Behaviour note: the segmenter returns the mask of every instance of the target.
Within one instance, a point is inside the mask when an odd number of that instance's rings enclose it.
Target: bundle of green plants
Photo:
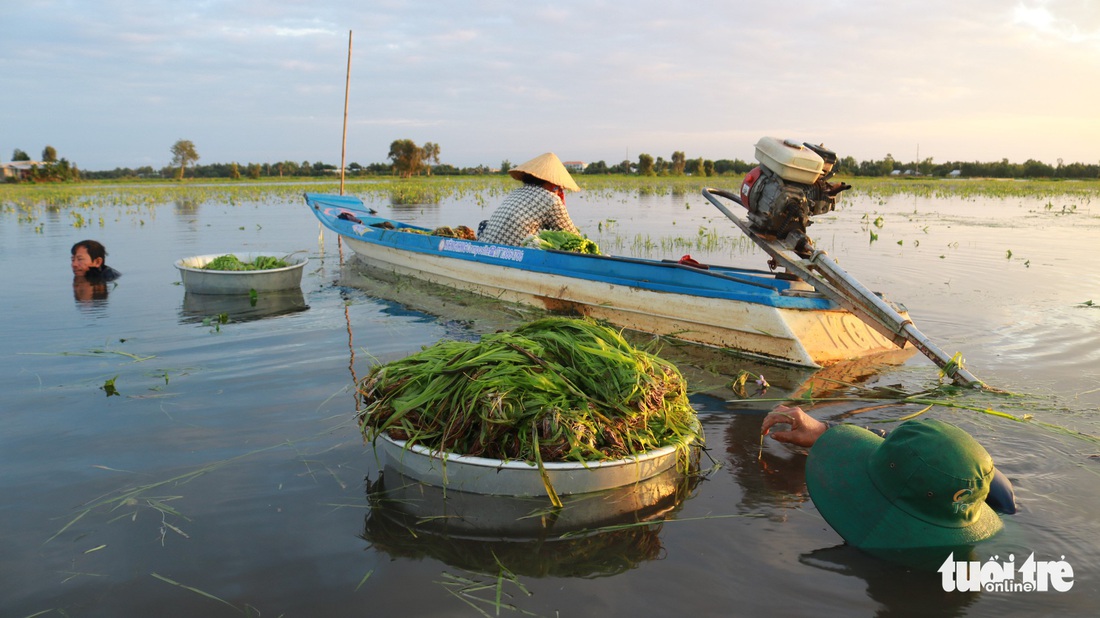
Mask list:
[[[246,271],[274,269],[287,267],[288,263],[282,259],[271,256],[257,256],[253,260],[246,262],[242,262],[236,255],[230,254],[226,254],[215,258],[201,268],[208,270],[231,271]]]
[[[547,317],[510,331],[486,335],[478,342],[442,341],[404,359],[374,367],[358,386],[364,405],[359,416],[361,430],[370,441],[382,434],[439,451],[504,460],[521,460],[539,463],[554,461],[592,461],[617,459],[671,445],[677,446],[686,463],[691,443],[702,438],[696,414],[688,402],[685,381],[674,364],[629,345],[620,332],[587,319]]]
[[[542,230],[531,239],[531,245],[537,248],[567,251],[596,255],[602,255],[598,245],[586,237],[569,231],[553,230]]]

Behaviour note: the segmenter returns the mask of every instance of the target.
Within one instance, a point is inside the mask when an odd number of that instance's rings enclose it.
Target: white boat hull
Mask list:
[[[600,319],[625,328],[733,350],[764,359],[812,367],[826,366],[838,362],[896,350],[897,346],[845,310],[792,309],[706,297],[664,293],[631,286],[531,271],[489,263],[455,259],[443,255],[418,254],[345,236],[349,246],[368,266],[502,300]]]

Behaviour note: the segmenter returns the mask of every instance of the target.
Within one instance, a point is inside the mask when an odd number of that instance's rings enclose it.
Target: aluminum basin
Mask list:
[[[303,269],[309,258],[302,256],[291,256],[284,259],[289,265],[283,268],[248,271],[225,271],[205,270],[201,268],[221,255],[234,255],[243,262],[250,262],[260,256],[279,256],[284,254],[269,252],[224,252],[186,258],[176,261],[175,266],[180,272],[182,282],[187,292],[198,294],[249,294],[251,289],[259,293],[296,288],[300,288]]]
[[[378,449],[384,453],[390,465],[404,475],[427,484],[453,490],[482,494],[529,497],[546,495],[547,491],[537,465],[523,461],[506,461],[434,451],[420,445],[409,446],[406,441],[393,439],[386,435],[380,435],[375,442]],[[675,466],[679,458],[677,446],[667,446],[637,456],[616,460],[584,462],[544,462],[544,467],[551,485],[558,495],[580,494],[622,487],[649,479]]]

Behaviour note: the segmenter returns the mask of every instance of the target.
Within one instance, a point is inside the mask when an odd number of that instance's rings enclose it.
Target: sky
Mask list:
[[[341,162],[346,84],[348,97],[346,163],[386,163],[391,142],[402,139],[440,144],[440,161],[461,167],[520,163],[550,150],[564,160],[619,162],[646,154],[667,159],[677,150],[692,158],[753,160],[756,141],[764,135],[822,143],[844,158],[914,160],[1100,163],[1100,2],[1093,0],[830,0],[805,1],[669,0],[438,0],[309,0],[6,0],[0,7],[0,163],[19,148],[37,160],[47,144],[84,171],[170,165],[170,147],[180,138],[193,141],[201,163]]]

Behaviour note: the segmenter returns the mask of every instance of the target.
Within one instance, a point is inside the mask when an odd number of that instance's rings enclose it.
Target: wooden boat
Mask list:
[[[339,235],[363,262],[371,267],[504,300],[602,320],[624,328],[734,350],[751,357],[784,364],[814,367],[896,351],[899,344],[805,283],[768,271],[719,266],[697,267],[670,260],[656,260],[586,254],[491,244],[473,240],[431,235],[431,230],[375,216],[354,196],[305,193],[305,201],[322,224]]]

